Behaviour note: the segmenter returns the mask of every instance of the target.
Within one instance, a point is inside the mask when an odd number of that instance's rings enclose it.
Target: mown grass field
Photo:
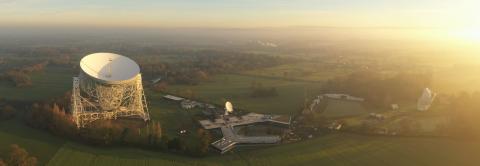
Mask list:
[[[184,128],[186,126],[193,126],[192,116],[201,112],[198,109],[186,110],[181,109],[178,103],[170,103],[164,100],[162,94],[151,91],[147,89],[146,94],[150,116],[152,120],[160,122],[164,131],[167,135],[175,136],[178,132],[180,128]]]
[[[261,77],[238,75],[218,75],[211,78],[210,82],[205,82],[195,86],[175,85],[167,87],[170,93],[179,94],[183,91],[188,89],[193,91],[197,96],[200,99],[223,105],[225,101],[229,100],[233,103],[234,107],[245,109],[252,112],[282,114],[287,114],[291,115],[298,111],[303,107],[305,94],[310,95],[318,95],[321,88],[321,83],[316,83],[297,81],[291,81],[280,79],[272,79]],[[250,97],[252,82],[259,82],[268,87],[276,87],[279,96],[267,97]]]

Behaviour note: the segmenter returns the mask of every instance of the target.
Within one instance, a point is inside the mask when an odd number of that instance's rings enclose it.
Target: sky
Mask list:
[[[0,0],[0,27],[13,26],[35,27],[42,26],[71,26],[76,27],[80,26],[117,27],[187,27],[218,28],[251,28],[274,27],[372,27],[427,28],[480,28],[480,3],[475,0],[351,0],[205,0],[176,0],[172,1],[158,0]]]

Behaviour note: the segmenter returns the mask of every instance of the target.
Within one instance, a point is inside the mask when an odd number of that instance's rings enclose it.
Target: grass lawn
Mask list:
[[[178,94],[185,90],[189,89],[195,92],[198,98],[204,100],[222,105],[227,100],[231,101],[235,107],[245,109],[252,112],[282,114],[293,114],[303,108],[305,91],[309,95],[318,95],[321,87],[320,83],[312,83],[297,81],[290,81],[279,79],[273,79],[258,77],[238,75],[218,75],[213,77],[212,77],[210,81],[195,86],[173,85],[168,87],[168,91],[171,93]],[[250,97],[250,88],[253,81],[259,82],[268,87],[276,87],[279,96],[272,97],[256,98]]]
[[[30,87],[17,88],[11,83],[7,81],[0,81],[0,97],[5,99],[18,100],[38,100],[47,99],[60,96],[72,88],[72,77],[77,74],[71,68],[50,66],[46,67],[44,71],[35,73],[31,75],[31,78],[33,85]]]
[[[472,142],[458,141],[434,138],[403,138],[363,136],[344,134],[332,134],[298,143],[279,146],[274,146],[261,149],[244,151],[232,153],[220,156],[218,155],[202,158],[192,158],[169,154],[146,151],[128,148],[119,148],[107,149],[95,148],[72,143],[68,143],[60,149],[47,165],[149,165],[383,165],[462,165],[476,165],[480,160],[476,156],[480,151],[480,142]]]
[[[333,118],[337,117],[352,116],[364,114],[368,113],[368,112],[364,107],[361,102],[353,101],[340,100],[332,99],[328,99],[328,103],[326,108],[325,109],[322,113],[325,117]]]
[[[173,136],[177,134],[180,128],[189,127],[193,125],[192,116],[197,113],[200,113],[200,110],[194,109],[189,110],[185,110],[181,109],[178,103],[171,103],[166,101],[162,98],[162,94],[153,92],[149,90],[145,90],[151,119],[155,121],[159,121],[161,123],[162,127],[168,135]]]

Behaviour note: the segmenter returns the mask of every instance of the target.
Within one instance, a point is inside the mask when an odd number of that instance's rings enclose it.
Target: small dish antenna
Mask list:
[[[225,104],[225,115],[229,115],[228,114],[233,112],[233,106],[231,102],[227,101]]]

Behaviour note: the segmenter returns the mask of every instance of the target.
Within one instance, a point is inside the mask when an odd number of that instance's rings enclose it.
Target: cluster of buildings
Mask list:
[[[165,95],[164,98],[169,100],[178,102],[183,109],[201,108],[205,110],[202,112],[210,118],[198,121],[202,128],[209,130],[217,130],[221,132],[223,137],[211,143],[212,147],[222,153],[228,152],[239,145],[258,144],[276,144],[281,142],[285,135],[270,135],[250,136],[239,134],[236,128],[245,126],[254,127],[258,124],[265,124],[290,128],[291,122],[291,117],[278,115],[269,115],[257,113],[240,113],[230,114],[233,112],[233,108],[230,102],[227,102],[225,109],[219,107],[217,108],[213,105],[191,100],[176,96],[170,95]],[[364,102],[364,98],[357,97],[345,94],[328,93],[330,94],[321,94],[314,99],[307,110],[313,112],[317,106],[321,105],[321,101],[328,99],[341,100],[359,102]],[[418,101],[417,106],[418,110],[427,110],[430,106],[436,95],[426,88]],[[343,122],[335,121],[327,127],[331,130],[340,130],[343,126]],[[382,114],[370,113],[368,118],[381,121],[385,119],[385,118]],[[392,110],[400,109],[399,108],[398,104],[392,104]],[[313,137],[311,134],[309,138]]]
[[[165,95],[163,98],[180,104],[181,108],[186,109],[201,108],[205,109],[202,113],[212,118],[197,121],[205,130],[220,130],[223,136],[221,139],[215,141],[210,145],[221,153],[224,153],[234,148],[238,145],[253,144],[276,144],[281,142],[283,136],[277,135],[253,136],[247,136],[238,134],[234,127],[249,126],[254,126],[258,124],[265,124],[283,127],[285,129],[289,127],[291,122],[291,116],[270,115],[255,113],[248,113],[241,115],[232,114],[233,108],[230,102],[227,102],[225,110],[215,107],[214,105],[191,100],[172,95]]]

